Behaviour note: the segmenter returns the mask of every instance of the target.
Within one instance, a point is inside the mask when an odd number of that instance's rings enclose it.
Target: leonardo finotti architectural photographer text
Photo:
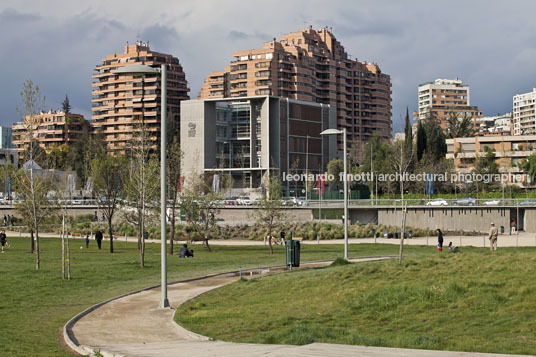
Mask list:
[[[510,173],[494,174],[464,173],[458,173],[452,174],[446,173],[405,173],[375,174],[371,172],[356,174],[347,174],[347,182],[372,182],[376,181],[383,182],[398,182],[402,181],[407,182],[445,182],[458,183],[462,182],[466,183],[477,182],[489,183],[494,182],[500,183],[517,182],[525,181],[530,183],[530,177],[525,174],[514,174]],[[337,175],[325,173],[321,174],[293,174],[283,173],[283,181],[294,182],[313,182],[324,181],[331,182],[335,181],[344,182],[344,172]]]

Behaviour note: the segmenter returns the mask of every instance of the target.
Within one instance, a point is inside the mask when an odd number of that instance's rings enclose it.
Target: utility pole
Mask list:
[[[372,175],[374,175],[373,164],[373,146],[372,139],[369,143],[370,147],[370,163],[371,171]],[[374,205],[374,178],[371,185],[371,205]]]
[[[306,201],[308,200],[307,196],[308,192],[308,178],[309,180],[308,173],[308,151],[309,135],[307,135],[306,138],[306,165],[305,172],[306,176],[305,185],[305,191]]]

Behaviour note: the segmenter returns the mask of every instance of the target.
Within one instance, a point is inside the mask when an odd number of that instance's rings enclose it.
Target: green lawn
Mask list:
[[[59,344],[62,326],[75,314],[99,302],[136,289],[158,284],[160,279],[159,244],[147,244],[146,267],[140,268],[136,244],[117,241],[113,244],[116,251],[113,255],[108,252],[108,241],[103,242],[103,250],[98,251],[93,240],[89,250],[79,248],[84,244],[81,240],[72,241],[72,281],[61,281],[61,247],[59,239],[40,239],[42,268],[39,272],[34,269],[35,256],[29,253],[29,243],[27,237],[22,239],[9,237],[8,240],[12,246],[5,254],[0,254],[0,335],[2,339],[0,354],[14,356],[59,356],[68,355]],[[175,256],[168,258],[169,282],[213,273],[254,267],[284,264],[284,251],[282,247],[275,247],[275,255],[270,255],[267,247],[233,247],[213,246],[213,253],[207,253],[204,247],[195,245],[195,259],[180,259]],[[302,260],[335,259],[343,250],[343,245],[303,245],[302,250]],[[393,245],[350,245],[350,256],[396,254],[398,247]],[[417,247],[407,247],[407,253],[419,254],[433,252],[433,248]]]
[[[463,248],[460,253],[446,253],[408,258],[401,267],[396,260],[362,263],[318,269],[296,271],[235,283],[207,293],[182,306],[176,314],[177,321],[188,329],[219,340],[258,343],[305,344],[319,342],[410,348],[473,351],[503,353],[534,353],[536,347],[536,248],[502,249],[492,254],[487,250],[475,248]]]

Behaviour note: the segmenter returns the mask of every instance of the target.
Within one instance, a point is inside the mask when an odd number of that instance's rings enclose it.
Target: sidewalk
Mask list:
[[[192,298],[205,292],[238,280],[236,274],[230,273],[171,285],[167,290],[172,309],[159,309],[160,289],[156,288],[143,291],[116,299],[97,308],[79,318],[73,325],[67,324],[66,331],[81,353],[91,353],[98,350],[103,356],[158,356],[167,357],[183,355],[192,357],[223,356],[245,357],[250,356],[365,356],[369,357],[408,356],[420,357],[429,356],[445,357],[464,356],[514,356],[506,355],[403,349],[316,343],[304,346],[233,343],[214,341],[186,330],[175,323],[173,317],[176,308]],[[251,270],[262,275],[281,271],[282,267],[269,270]],[[356,262],[385,259],[389,257],[352,259]],[[304,264],[309,267],[326,265],[331,262]]]
[[[515,234],[511,235],[505,234],[498,236],[498,247],[518,247],[536,246],[536,233],[530,233],[520,232],[519,235]],[[448,243],[452,241],[453,245],[459,247],[467,246],[480,247],[489,247],[489,242],[486,235],[470,236],[454,236],[444,235],[444,246],[447,247]],[[227,240],[213,239],[209,241],[210,245],[249,246],[256,246],[267,245],[268,242],[253,240]],[[400,245],[400,239],[372,238],[349,238],[349,244],[371,243],[390,244]],[[437,246],[437,236],[431,236],[429,237],[418,237],[405,239],[404,245],[422,245]],[[333,239],[331,240],[303,240],[301,244],[344,244],[344,239]],[[113,241],[128,242],[137,242],[137,237],[116,236]],[[55,233],[40,233],[40,238],[60,238],[60,235]],[[19,232],[6,230],[7,239],[19,237]],[[175,244],[181,244],[186,243],[194,245],[204,244],[201,242],[195,242],[175,241]],[[160,244],[160,240],[146,239],[146,243],[156,243]],[[29,238],[29,233],[22,233],[20,237]],[[85,237],[68,237],[71,239],[85,239]],[[104,241],[110,240],[105,238]]]

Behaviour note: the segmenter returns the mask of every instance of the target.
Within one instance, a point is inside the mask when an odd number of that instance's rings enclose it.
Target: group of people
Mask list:
[[[438,237],[438,244],[437,246],[439,251],[441,251],[443,250],[443,246],[444,238],[441,229],[437,229]],[[456,252],[458,248],[453,245],[452,242],[449,242],[448,249],[451,252]]]
[[[98,229],[95,233],[95,240],[98,248],[100,251],[103,238],[103,233],[99,230]],[[90,239],[89,234],[86,234],[85,241],[86,249],[89,248]]]
[[[491,227],[488,235],[488,239],[490,242],[490,250],[492,251],[496,251],[497,249],[498,229],[492,221],[491,223]],[[442,231],[438,227],[437,231],[438,235],[438,244],[437,246],[439,251],[443,251],[443,245],[444,239]],[[452,242],[449,242],[449,251],[456,251],[457,247],[453,246]]]
[[[95,222],[99,222],[98,212],[96,211],[95,210],[93,219]],[[106,221],[104,213],[102,213],[101,220],[103,222],[105,222]]]
[[[13,218],[13,217],[8,214],[7,216],[5,215],[4,214],[3,221],[3,225],[4,227],[10,225],[14,225]]]

